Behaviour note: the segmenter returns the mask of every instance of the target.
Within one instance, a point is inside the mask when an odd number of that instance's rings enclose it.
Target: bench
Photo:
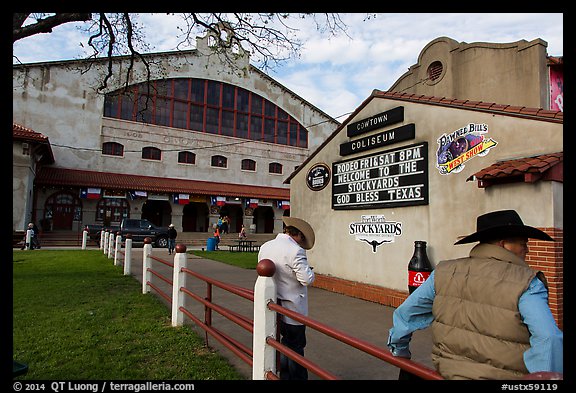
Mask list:
[[[256,244],[252,244],[255,242],[253,241],[249,241],[241,240],[243,241],[238,241],[238,244],[234,245],[228,245],[230,253],[231,252],[255,252],[259,251],[260,247],[260,245]]]

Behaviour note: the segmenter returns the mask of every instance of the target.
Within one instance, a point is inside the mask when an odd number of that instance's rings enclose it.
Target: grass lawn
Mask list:
[[[202,339],[188,326],[170,327],[170,311],[154,294],[141,294],[141,284],[132,277],[123,275],[122,267],[112,265],[109,259],[98,250],[46,250],[24,251],[15,250],[13,256],[13,359],[28,365],[28,372],[18,379],[43,380],[78,380],[240,380],[244,379],[221,355],[205,346]]]
[[[206,259],[210,259],[222,262],[239,267],[247,269],[256,269],[258,261],[258,252],[241,252],[219,251],[205,251],[194,250],[190,251],[193,255],[199,256]]]

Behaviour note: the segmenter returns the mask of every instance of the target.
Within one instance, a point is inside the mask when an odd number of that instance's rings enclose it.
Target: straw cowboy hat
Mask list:
[[[315,235],[314,231],[310,225],[305,221],[301,219],[294,217],[281,217],[285,225],[294,227],[304,234],[305,239],[302,246],[305,249],[310,249],[314,246],[315,240]]]
[[[555,241],[551,237],[544,232],[536,228],[530,226],[524,225],[518,213],[514,210],[502,210],[484,214],[477,217],[477,231],[458,240],[455,244],[461,244],[470,243],[478,241],[484,241],[516,237],[523,237],[549,241]]]

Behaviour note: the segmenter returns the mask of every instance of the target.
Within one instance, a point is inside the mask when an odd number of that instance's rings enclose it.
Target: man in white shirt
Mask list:
[[[284,233],[278,234],[276,238],[263,244],[260,248],[258,260],[269,259],[273,261],[276,267],[274,278],[276,285],[278,302],[281,306],[306,316],[308,315],[308,309],[307,286],[313,283],[315,275],[307,260],[306,250],[311,249],[315,241],[315,235],[311,226],[304,220],[293,217],[283,217],[284,226]],[[306,343],[305,325],[286,316],[281,316],[280,325],[281,343],[303,356]],[[282,380],[297,379],[304,380],[308,379],[307,369],[289,358],[281,356],[281,365],[280,376]]]

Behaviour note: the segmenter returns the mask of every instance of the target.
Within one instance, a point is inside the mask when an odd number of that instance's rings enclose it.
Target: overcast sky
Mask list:
[[[503,43],[540,38],[548,43],[547,54],[554,56],[563,56],[563,13],[505,13],[501,14],[399,13],[376,14],[367,21],[364,13],[341,14],[342,21],[347,25],[347,36],[342,34],[331,38],[317,32],[313,24],[301,22],[299,35],[305,44],[301,57],[286,63],[282,67],[265,71],[279,82],[328,114],[342,121],[370,95],[373,89],[386,90],[415,63],[422,49],[431,41],[442,36],[466,43],[479,42]],[[51,34],[44,34],[18,41],[13,47],[15,56],[24,63],[72,59],[79,58],[83,53],[79,43],[86,43],[86,36],[79,33],[73,25],[57,27]],[[142,14],[140,20],[147,29],[147,38],[154,52],[175,50],[178,33],[176,29],[178,19],[164,14]]]

